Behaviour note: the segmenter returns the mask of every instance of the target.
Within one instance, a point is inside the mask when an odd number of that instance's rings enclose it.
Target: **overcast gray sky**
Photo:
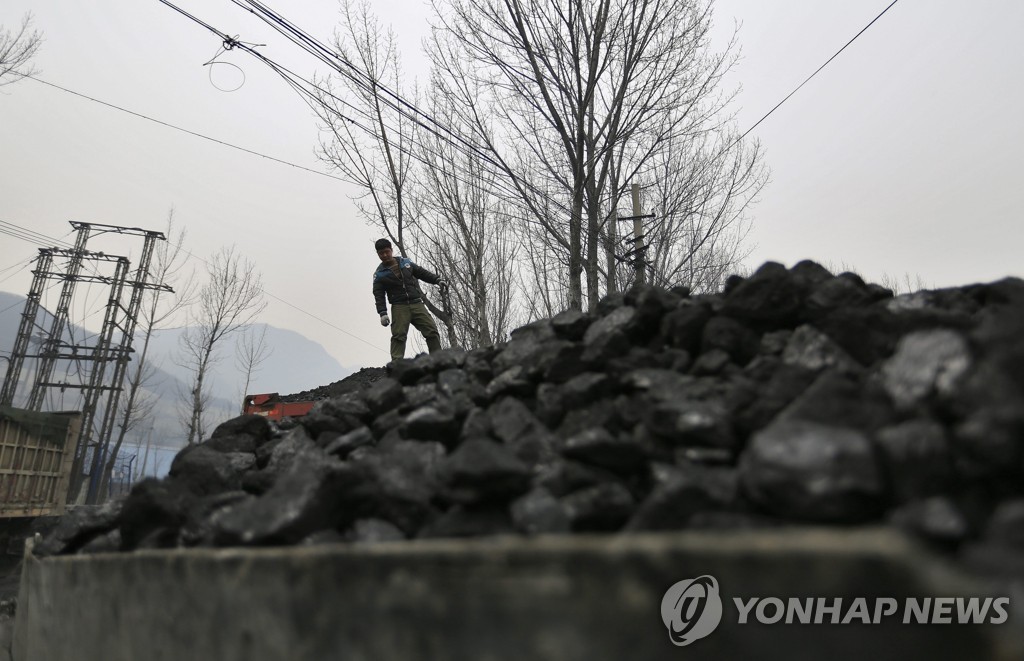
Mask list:
[[[803,257],[857,270],[870,280],[907,275],[935,287],[1024,275],[1020,253],[1024,240],[1018,200],[1023,187],[1024,49],[1019,48],[1024,4],[1018,0],[902,0],[752,134],[762,141],[773,178],[752,211],[751,268],[770,258],[791,265]],[[211,143],[27,79],[0,89],[0,220],[68,240],[69,220],[160,229],[171,206],[189,233],[188,249],[201,257],[231,243],[258,265],[271,298],[261,321],[298,331],[321,344],[344,365],[355,368],[387,362],[388,332],[377,323],[370,290],[375,234],[357,218],[348,197],[356,191],[339,181]],[[36,63],[44,80],[123,108],[314,170],[323,170],[313,153],[319,135],[308,107],[274,74],[238,50],[220,57],[244,70],[244,86],[229,94],[217,88],[237,86],[241,74],[230,67],[203,67],[221,46],[213,35],[155,0],[2,0],[0,24],[11,28],[30,10],[46,39]],[[718,0],[715,12],[717,33],[723,41],[737,21],[743,57],[728,83],[742,86],[736,109],[741,131],[751,126],[888,5],[891,0],[847,2],[816,0]],[[242,41],[266,44],[263,53],[309,75],[317,64],[226,0],[181,0],[175,3]],[[412,74],[429,12],[425,4],[376,1],[377,11],[397,32]],[[25,295],[32,279],[26,263],[38,253],[35,245],[0,234],[0,290]],[[325,41],[338,20],[336,0],[297,0],[269,5]]]

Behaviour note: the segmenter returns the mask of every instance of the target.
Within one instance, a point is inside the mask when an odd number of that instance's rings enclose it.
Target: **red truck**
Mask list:
[[[306,415],[312,408],[316,401],[283,401],[278,393],[266,393],[262,394],[246,395],[243,404],[243,413],[261,415],[278,422],[285,417],[290,417],[294,418]]]
[[[308,414],[317,401],[342,395],[346,393],[367,389],[388,374],[385,368],[370,367],[361,369],[337,382],[295,394],[282,396],[278,392],[246,395],[243,401],[243,413],[261,415],[278,422],[285,417],[297,418]]]

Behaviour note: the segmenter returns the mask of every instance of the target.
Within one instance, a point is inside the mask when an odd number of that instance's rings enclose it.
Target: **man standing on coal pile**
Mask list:
[[[381,261],[373,277],[373,292],[382,327],[391,325],[391,341],[390,350],[392,361],[404,358],[407,335],[410,324],[420,331],[426,341],[430,354],[441,349],[440,337],[435,322],[427,310],[418,280],[436,285],[443,289],[447,287],[446,281],[404,257],[394,258],[391,241],[383,238],[376,241],[375,248]],[[385,292],[391,304],[391,319],[388,315],[385,303]]]

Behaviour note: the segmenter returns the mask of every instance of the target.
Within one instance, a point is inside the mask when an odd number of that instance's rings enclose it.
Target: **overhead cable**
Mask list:
[[[253,155],[309,172],[341,181],[346,181],[345,179],[271,156],[221,140],[153,118],[138,112],[130,110],[43,80],[32,74],[26,77],[48,86],[126,113],[193,136]]]
[[[773,113],[821,71],[868,29],[896,4],[899,0],[894,0],[884,9],[825,62],[778,103],[738,138],[737,142],[742,139],[759,125]]]

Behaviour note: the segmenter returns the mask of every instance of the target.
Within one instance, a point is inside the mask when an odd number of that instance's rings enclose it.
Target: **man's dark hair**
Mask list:
[[[393,248],[391,243],[388,239],[382,238],[375,241],[375,250],[379,251],[386,248]]]

